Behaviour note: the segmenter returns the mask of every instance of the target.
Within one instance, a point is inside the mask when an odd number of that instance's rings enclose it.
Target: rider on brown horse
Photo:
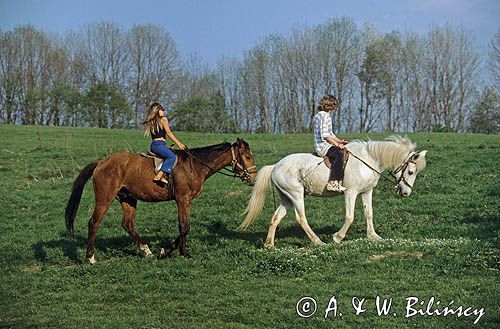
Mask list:
[[[183,151],[186,147],[174,135],[170,129],[167,117],[165,115],[165,111],[161,104],[154,102],[149,108],[143,124],[145,125],[145,130],[144,135],[146,136],[151,135],[152,141],[150,148],[151,152],[165,159],[161,168],[153,179],[156,182],[162,182],[167,184],[168,180],[164,175],[170,175],[176,160],[176,156],[165,144],[167,136],[178,145],[178,147]]]

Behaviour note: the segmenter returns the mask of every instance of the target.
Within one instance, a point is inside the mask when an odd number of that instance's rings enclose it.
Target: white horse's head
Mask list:
[[[401,196],[406,197],[410,196],[415,181],[418,173],[424,169],[426,165],[426,157],[427,150],[416,153],[412,153],[408,158],[402,165],[395,169],[394,174],[396,180],[396,184],[395,188],[397,193]]]

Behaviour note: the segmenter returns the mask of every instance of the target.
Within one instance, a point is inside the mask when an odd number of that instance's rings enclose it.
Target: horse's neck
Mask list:
[[[392,142],[378,141],[369,142],[368,148],[368,152],[371,157],[378,163],[380,170],[391,169],[395,168],[402,164],[406,159],[411,150],[410,150],[403,146]]]
[[[216,172],[227,166],[231,164],[232,158],[231,152],[231,148],[226,149],[228,150],[218,152],[218,153],[204,159],[198,159],[201,163],[199,162],[200,170],[205,177],[205,179],[209,177]]]
[[[231,164],[232,159],[231,152],[231,148],[228,149],[228,150],[217,155],[212,159],[211,160],[210,167],[216,171],[220,170],[225,167]]]

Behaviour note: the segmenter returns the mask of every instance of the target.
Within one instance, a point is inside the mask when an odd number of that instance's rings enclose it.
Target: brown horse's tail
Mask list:
[[[99,162],[100,161],[96,161],[89,164],[81,171],[79,175],[76,179],[73,184],[71,195],[69,199],[66,207],[65,214],[66,228],[69,236],[73,238],[73,225],[80,202],[84,187],[87,181],[92,177],[94,170]]]

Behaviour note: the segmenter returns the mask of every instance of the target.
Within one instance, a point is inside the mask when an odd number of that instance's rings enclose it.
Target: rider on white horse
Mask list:
[[[426,165],[426,150],[419,152],[415,151],[416,146],[410,139],[399,136],[392,136],[383,141],[353,141],[345,146],[351,155],[346,165],[343,185],[347,188],[342,194],[345,199],[345,218],[344,225],[333,236],[333,242],[341,243],[354,219],[355,204],[357,196],[361,194],[363,209],[367,224],[367,238],[374,240],[382,239],[375,231],[373,223],[372,192],[377,185],[382,173],[385,169],[392,169],[395,177],[396,192],[403,197],[408,197],[412,192],[417,175]],[[240,228],[245,229],[256,219],[263,209],[266,196],[266,191],[271,185],[275,186],[280,198],[280,204],[272,216],[265,245],[273,248],[277,226],[286,214],[288,209],[293,208],[297,221],[312,242],[317,245],[324,244],[309,226],[305,213],[304,196],[332,197],[342,195],[338,192],[333,192],[326,189],[326,183],[330,174],[328,167],[314,155],[310,153],[297,153],[288,155],[273,165],[263,166],[258,172],[249,202],[245,211],[246,217]]]
[[[343,168],[344,156],[343,152],[344,146],[349,141],[337,138],[333,131],[331,114],[338,108],[338,100],[332,95],[326,94],[320,101],[318,105],[318,112],[315,116],[313,121],[314,131],[314,144],[317,154],[322,157],[327,156],[331,163],[330,175],[326,189],[335,192],[342,192],[347,189],[342,185],[343,175]]]

